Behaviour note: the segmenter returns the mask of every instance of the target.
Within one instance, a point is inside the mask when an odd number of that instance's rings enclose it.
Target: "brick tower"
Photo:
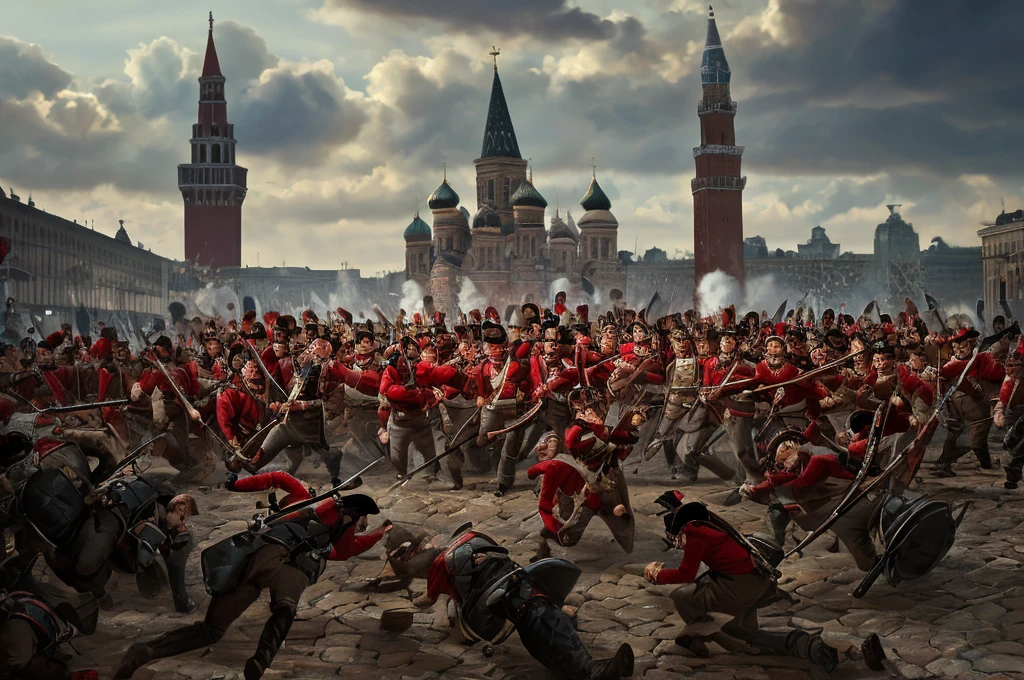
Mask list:
[[[235,145],[232,124],[228,123],[224,90],[225,79],[221,72],[212,33],[213,19],[211,11],[209,21],[210,26],[202,75],[199,79],[200,91],[197,123],[192,127],[191,146],[191,163],[178,165],[178,183],[184,202],[185,259],[202,264],[220,266],[241,266],[241,211],[246,192],[246,169],[235,163]]]
[[[493,47],[491,54],[494,60],[494,74],[481,154],[474,162],[477,178],[477,206],[480,210],[486,205],[492,206],[501,216],[503,236],[515,232],[512,198],[521,183],[526,181],[526,171],[527,161],[522,158],[499,76],[497,65],[498,49]]]
[[[701,68],[702,98],[697,107],[701,126],[701,144],[693,150],[697,175],[691,182],[694,210],[695,287],[707,273],[720,270],[736,279],[742,288],[744,281],[743,256],[742,195],[746,180],[740,173],[743,147],[735,145],[734,120],[737,106],[730,98],[730,70],[722,46],[713,10],[709,7],[708,27]]]

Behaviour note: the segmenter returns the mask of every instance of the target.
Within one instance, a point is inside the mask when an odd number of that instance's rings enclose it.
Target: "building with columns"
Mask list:
[[[990,315],[1002,313],[1002,302],[1006,302],[1010,309],[1016,313],[1024,313],[1024,287],[1022,279],[1022,264],[1024,264],[1024,209],[1009,213],[1003,212],[992,222],[985,225],[978,233],[982,240],[982,251],[984,299]]]
[[[736,279],[742,287],[744,280],[743,249],[742,194],[747,179],[739,172],[744,148],[736,145],[734,123],[737,107],[730,97],[731,72],[723,49],[713,10],[709,14],[701,68],[702,97],[698,105],[701,133],[700,146],[693,149],[697,175],[691,182],[694,216],[695,286],[707,274],[719,270]]]
[[[200,91],[197,123],[192,126],[191,145],[191,163],[178,165],[178,184],[184,203],[184,223],[185,259],[193,262],[220,267],[240,266],[242,232],[241,211],[246,192],[247,170],[235,163],[235,141],[233,126],[227,119],[227,107],[224,91],[225,79],[221,71],[213,36],[213,19],[210,13],[208,39],[202,74],[199,79]]]

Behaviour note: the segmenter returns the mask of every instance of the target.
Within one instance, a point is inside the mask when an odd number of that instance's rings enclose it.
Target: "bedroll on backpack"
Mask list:
[[[41,470],[30,477],[23,488],[19,497],[19,509],[21,515],[41,537],[55,547],[63,545],[72,539],[87,516],[86,504],[80,492],[63,472],[57,469]]]

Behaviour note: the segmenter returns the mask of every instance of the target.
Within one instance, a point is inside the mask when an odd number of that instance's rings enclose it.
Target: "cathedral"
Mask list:
[[[460,297],[473,288],[486,303],[502,309],[507,305],[534,301],[542,306],[551,305],[553,283],[568,293],[570,302],[597,292],[606,301],[611,291],[625,289],[626,269],[619,259],[617,243],[618,223],[611,211],[611,202],[598,183],[595,172],[588,190],[579,202],[584,211],[576,222],[567,210],[564,219],[557,208],[546,229],[545,213],[548,203],[535,186],[526,160],[522,157],[499,76],[495,53],[494,75],[481,153],[474,163],[476,170],[476,212],[471,216],[446,176],[427,202],[433,218],[430,226],[417,214],[405,230],[406,252],[406,278],[419,284],[434,298],[437,309],[451,313],[457,310]]]

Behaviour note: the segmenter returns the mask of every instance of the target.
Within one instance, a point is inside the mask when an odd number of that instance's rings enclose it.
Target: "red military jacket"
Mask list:
[[[687,524],[683,529],[686,539],[684,554],[678,569],[662,569],[657,578],[657,584],[692,583],[696,577],[699,567],[702,562],[712,571],[731,576],[748,574],[756,570],[753,561],[746,549],[724,531],[707,523],[694,521]]]
[[[1005,377],[1005,369],[990,352],[980,352],[967,374],[959,390],[972,396],[979,398],[983,395],[976,394],[978,390],[971,386],[972,382],[982,381],[989,382],[1001,382]],[[955,381],[965,369],[968,361],[957,359],[952,359],[940,368],[940,374],[946,381]]]
[[[557,506],[559,493],[572,497],[585,488],[585,481],[581,474],[570,463],[554,458],[534,464],[527,472],[528,478],[532,480],[539,476],[543,476],[538,504],[538,510],[545,527],[554,534],[562,528],[562,522],[555,516],[554,511]],[[601,508],[601,495],[588,492],[586,496],[586,506],[596,512]]]
[[[841,479],[851,480],[856,477],[841,465],[837,455],[833,454],[812,455],[807,464],[799,474],[783,471],[769,474],[764,481],[753,488],[755,493],[767,491],[780,486],[792,489],[799,489],[817,485],[825,481],[830,477]]]
[[[227,440],[236,439],[244,441],[244,431],[254,432],[260,428],[261,411],[258,403],[246,391],[239,389],[225,389],[218,396],[216,402],[216,413],[219,426]]]

